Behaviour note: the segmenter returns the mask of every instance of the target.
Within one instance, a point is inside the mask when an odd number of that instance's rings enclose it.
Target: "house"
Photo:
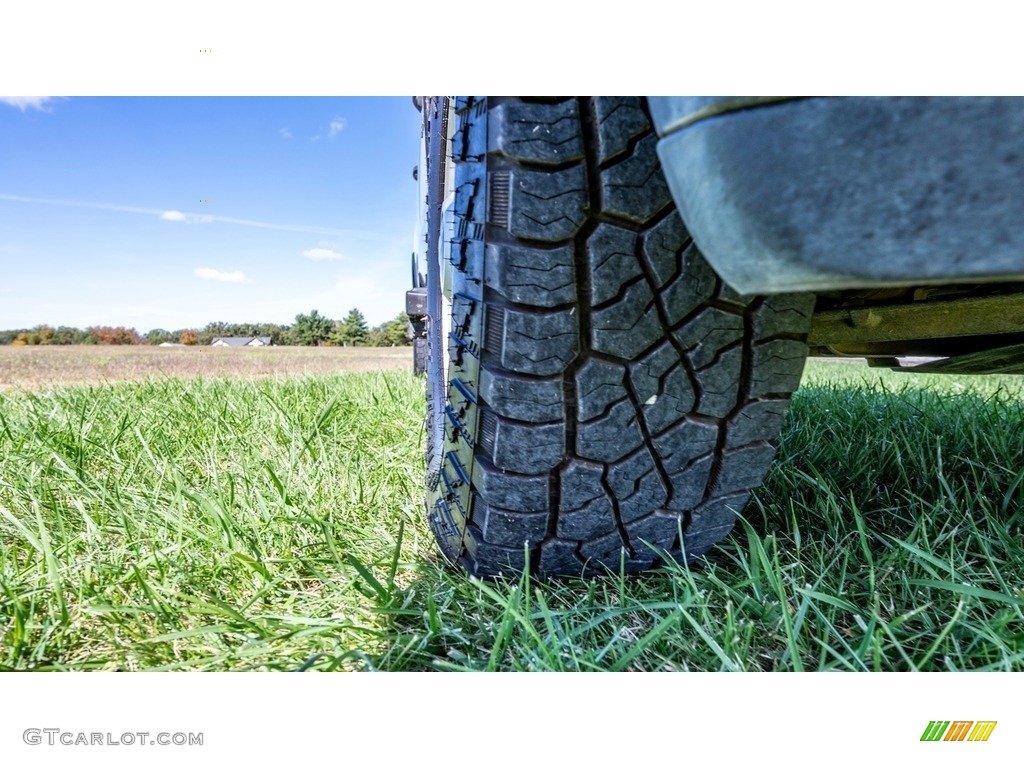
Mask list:
[[[247,337],[215,337],[211,343],[211,347],[260,347],[272,345],[272,340],[270,336]]]

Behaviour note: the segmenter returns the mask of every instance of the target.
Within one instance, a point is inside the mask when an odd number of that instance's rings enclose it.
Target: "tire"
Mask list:
[[[461,97],[455,101],[453,235],[441,258],[450,261],[451,289],[444,297],[451,313],[447,370],[438,367],[427,376],[444,376],[443,393],[428,402],[427,517],[445,556],[476,576],[528,571],[541,576],[643,571],[666,558],[694,561],[725,536],[769,467],[788,402],[802,375],[813,295],[739,296],[717,278],[688,236],[661,173],[646,103],[639,98],[592,98],[534,101],[506,98]]]
[[[414,375],[421,375],[426,372],[427,360],[427,344],[426,339],[415,338],[413,342],[413,371]]]

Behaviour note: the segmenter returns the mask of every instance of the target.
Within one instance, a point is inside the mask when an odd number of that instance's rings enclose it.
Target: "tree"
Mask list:
[[[369,336],[369,329],[365,317],[358,308],[353,308],[344,319],[338,325],[333,335],[333,340],[344,346],[361,346],[366,344]]]
[[[191,346],[193,345],[197,345],[199,341],[197,332],[192,329],[185,329],[180,334],[178,338],[178,343]]]
[[[113,327],[105,326],[94,326],[87,329],[87,330],[95,340],[96,343],[103,345],[133,345],[142,343],[142,339],[134,328],[126,328],[122,326]]]
[[[403,311],[395,319],[387,321],[373,328],[369,333],[367,344],[371,346],[381,347],[410,346],[412,342],[408,334],[409,318]]]
[[[229,324],[222,321],[215,321],[207,324],[202,330],[197,331],[198,344],[206,346],[212,343],[213,338],[232,335],[228,332]]]
[[[54,330],[51,344],[72,345],[88,343],[87,339],[89,335],[87,332],[76,327],[60,326]]]
[[[157,345],[165,343],[175,343],[179,338],[172,332],[158,327],[147,332],[144,336],[145,343],[151,345]]]
[[[309,315],[300,314],[296,315],[295,323],[292,329],[295,338],[298,344],[311,346],[317,345],[331,337],[333,323],[330,319],[319,314],[318,310],[313,309]]]

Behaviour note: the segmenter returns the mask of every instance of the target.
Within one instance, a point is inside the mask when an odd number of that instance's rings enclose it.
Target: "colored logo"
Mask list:
[[[997,721],[930,721],[921,737],[920,741],[987,741],[997,724]]]

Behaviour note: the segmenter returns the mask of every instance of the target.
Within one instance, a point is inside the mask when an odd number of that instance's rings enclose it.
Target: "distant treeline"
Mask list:
[[[407,334],[408,318],[405,313],[374,328],[369,328],[364,316],[358,309],[352,309],[344,319],[334,321],[314,310],[309,314],[298,314],[293,324],[211,322],[201,329],[181,329],[175,330],[155,329],[140,335],[135,328],[102,326],[91,326],[84,329],[65,326],[54,327],[42,325],[29,329],[0,330],[0,345],[23,346],[46,345],[156,345],[167,343],[190,345],[209,345],[216,337],[270,337],[274,345],[339,346],[403,346],[412,344]]]

